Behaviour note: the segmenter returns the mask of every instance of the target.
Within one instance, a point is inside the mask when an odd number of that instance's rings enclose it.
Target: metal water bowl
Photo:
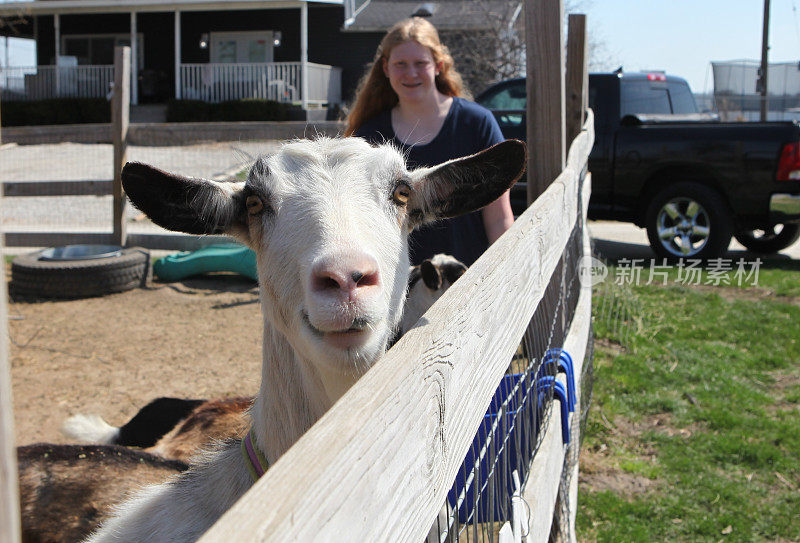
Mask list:
[[[122,247],[114,245],[68,245],[59,247],[51,248],[43,250],[38,260],[49,261],[65,261],[92,260],[116,257],[122,256]]]

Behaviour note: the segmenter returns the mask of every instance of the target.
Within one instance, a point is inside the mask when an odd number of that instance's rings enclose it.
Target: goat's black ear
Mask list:
[[[458,279],[466,272],[467,266],[461,262],[454,259],[454,261],[445,263],[442,267],[442,272],[447,281],[452,285]]]
[[[412,227],[441,218],[451,218],[477,210],[496,200],[522,176],[525,170],[527,152],[525,143],[518,140],[506,140],[476,154],[447,162],[438,166],[412,172],[414,189],[408,205],[409,215],[413,222]]]
[[[166,229],[193,234],[220,234],[243,235],[246,230],[244,219],[246,213],[243,189],[245,183],[227,183],[186,177],[164,171],[144,163],[130,162],[124,166],[122,173],[123,188],[135,207],[142,211],[156,224]]]
[[[434,265],[430,259],[425,259],[420,265],[421,274],[424,284],[430,289],[435,291],[440,289],[442,285],[442,277],[439,268],[435,265]]]

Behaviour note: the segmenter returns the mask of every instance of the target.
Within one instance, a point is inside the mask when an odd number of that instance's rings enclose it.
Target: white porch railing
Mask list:
[[[42,66],[14,67],[0,68],[0,96],[3,101],[21,100],[26,101],[63,97],[98,98],[105,98],[110,90],[110,86],[113,81],[113,65],[58,66],[44,65]]]
[[[298,62],[279,62],[274,63],[222,64],[181,64],[180,69],[181,98],[216,102],[249,98],[260,98],[298,104],[302,99],[301,90],[302,63]],[[62,97],[105,98],[109,92],[113,77],[113,65],[59,66],[35,66],[0,68],[0,97],[4,101],[22,100],[26,101]],[[341,68],[308,62],[308,105],[341,104]]]
[[[308,63],[308,79],[309,93],[308,102],[311,104],[342,104],[341,91],[341,76],[342,72],[341,68],[325,65],[313,63]]]
[[[217,63],[195,64],[181,64],[180,68],[181,98],[216,102],[249,98],[259,98],[293,103],[301,101],[301,62],[277,62],[275,63],[249,63],[225,64]],[[309,90],[308,103],[314,105],[341,102],[341,69],[337,67],[308,63]]]

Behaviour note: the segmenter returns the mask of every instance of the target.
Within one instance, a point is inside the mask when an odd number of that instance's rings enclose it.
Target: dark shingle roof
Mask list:
[[[416,0],[387,1],[383,0],[371,0],[367,6],[357,15],[354,22],[344,30],[355,32],[365,32],[386,31],[395,23],[411,16],[421,8],[432,13],[427,19],[439,30],[475,30],[492,26],[498,17],[507,21],[511,18],[520,2],[505,0],[440,0],[436,1]]]

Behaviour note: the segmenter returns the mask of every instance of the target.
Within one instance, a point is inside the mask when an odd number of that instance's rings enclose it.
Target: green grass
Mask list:
[[[666,285],[601,286],[595,293],[595,330],[596,338],[594,395],[584,445],[587,471],[603,473],[621,481],[639,481],[639,485],[585,483],[579,491],[579,541],[800,541],[800,278],[798,262],[769,262],[760,267],[758,286],[690,286],[671,281]]]

